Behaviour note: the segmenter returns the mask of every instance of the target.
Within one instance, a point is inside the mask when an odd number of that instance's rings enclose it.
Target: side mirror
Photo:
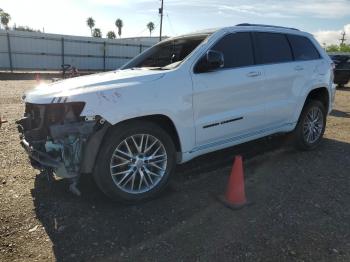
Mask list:
[[[212,70],[224,67],[224,57],[223,53],[218,51],[212,50],[208,50],[206,56],[208,70]]]

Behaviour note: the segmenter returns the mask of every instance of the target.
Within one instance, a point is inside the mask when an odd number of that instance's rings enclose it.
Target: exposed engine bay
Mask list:
[[[92,168],[91,162],[93,163],[97,153],[98,147],[107,128],[108,123],[102,118],[98,116],[88,117],[84,117],[80,116],[85,104],[81,102],[75,102],[73,103],[45,104],[36,104],[26,103],[24,118],[17,121],[19,131],[21,135],[21,143],[27,152],[29,156],[32,166],[48,173],[52,173],[59,177],[72,179],[73,188],[70,189],[79,194],[76,186],[80,173],[91,172]]]

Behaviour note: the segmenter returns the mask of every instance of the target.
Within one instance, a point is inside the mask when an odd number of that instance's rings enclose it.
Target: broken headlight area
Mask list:
[[[36,168],[44,170],[50,170],[60,177],[67,178],[75,178],[80,174],[81,162],[85,145],[91,135],[102,129],[104,121],[99,117],[93,117],[87,118],[80,116],[84,107],[84,103],[77,103],[51,104],[43,105],[31,104],[27,103],[24,118],[18,121],[18,128],[22,139],[21,144],[26,150],[31,160],[32,165]]]

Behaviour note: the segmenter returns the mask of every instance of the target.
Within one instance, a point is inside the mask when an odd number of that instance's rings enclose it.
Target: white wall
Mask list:
[[[0,30],[0,70],[11,70],[10,62],[8,40],[9,35],[11,54],[12,66],[13,70],[60,70],[62,63],[74,65],[80,70],[110,70],[118,68],[124,64],[133,57],[158,42],[158,38],[154,37],[127,38],[111,40],[110,39],[50,34],[33,32],[11,31]]]

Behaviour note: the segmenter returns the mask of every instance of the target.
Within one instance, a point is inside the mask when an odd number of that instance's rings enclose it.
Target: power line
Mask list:
[[[170,18],[168,13],[166,13],[166,15],[168,19],[168,24],[169,22],[170,28],[175,37],[175,35],[177,35],[174,29]]]

